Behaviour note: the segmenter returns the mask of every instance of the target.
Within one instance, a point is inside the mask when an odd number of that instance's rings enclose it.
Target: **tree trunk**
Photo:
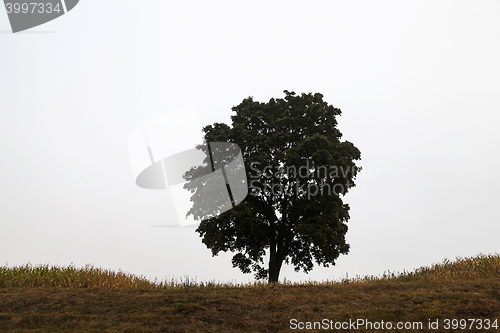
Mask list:
[[[277,253],[275,244],[271,244],[270,249],[269,271],[269,277],[268,282],[271,283],[276,283],[279,281],[279,277],[280,271],[282,265],[283,259],[278,258],[278,253]]]

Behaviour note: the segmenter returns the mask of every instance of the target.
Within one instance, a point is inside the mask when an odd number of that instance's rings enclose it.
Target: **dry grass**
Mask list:
[[[388,272],[379,277],[370,276],[366,277],[358,277],[351,280],[345,280],[342,282],[356,282],[360,283],[382,281],[398,281],[402,282],[413,281],[432,281],[471,280],[489,278],[496,278],[500,277],[500,254],[488,255],[481,254],[474,257],[467,257],[463,258],[459,257],[453,262],[445,258],[442,263],[434,264],[429,267],[425,266],[417,269],[411,272],[395,273]]]
[[[154,284],[143,277],[139,277],[119,271],[115,272],[98,268],[88,265],[83,268],[77,268],[73,266],[63,267],[43,265],[33,266],[30,263],[25,265],[10,268],[4,266],[0,268],[0,288],[19,287],[33,288],[40,287],[79,288],[131,289],[150,289],[155,288]]]
[[[121,272],[117,273],[89,266],[79,269],[71,266],[66,268],[42,266],[0,267],[0,331],[19,332],[51,332],[56,331],[89,332],[290,332],[290,319],[301,321],[320,321],[326,319],[337,321],[364,319],[375,321],[420,321],[427,324],[429,320],[436,320],[469,318],[500,319],[500,255],[480,255],[472,258],[459,258],[453,262],[446,260],[438,264],[399,274],[387,273],[380,277],[360,277],[328,282],[288,283],[269,285],[264,283],[244,284],[233,284],[199,283],[186,278],[179,281],[150,282],[145,278]]]

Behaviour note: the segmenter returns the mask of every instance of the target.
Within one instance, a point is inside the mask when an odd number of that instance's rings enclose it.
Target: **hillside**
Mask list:
[[[449,331],[445,325],[449,325],[450,330],[495,332],[500,330],[500,255],[480,255],[472,258],[459,258],[452,262],[446,260],[441,263],[400,274],[387,274],[381,277],[366,277],[334,282],[271,285],[258,283],[247,285],[196,283],[190,281],[153,283],[142,277],[99,269],[89,266],[83,268],[38,266],[0,267],[0,332],[279,332],[302,331],[312,332],[344,327],[341,332],[387,331],[390,324],[394,333],[399,322],[408,325],[415,325],[411,331],[428,332]],[[464,330],[464,321],[446,321],[446,319],[466,319]],[[438,329],[428,329],[430,320]],[[315,329],[304,330],[309,326]]]

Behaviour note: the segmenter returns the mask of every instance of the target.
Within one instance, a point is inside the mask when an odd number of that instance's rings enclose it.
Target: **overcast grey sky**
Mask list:
[[[171,199],[165,190],[149,190],[136,187],[129,156],[128,135],[145,121],[183,106],[196,105],[202,125],[229,121],[232,107],[250,95],[261,102],[283,97],[283,90],[323,93],[325,101],[342,110],[338,129],[361,150],[363,172],[358,176],[357,187],[345,200],[352,206],[347,239],[351,246],[350,254],[339,259],[335,267],[314,269],[308,276],[285,266],[280,277],[294,281],[310,279],[321,280],[349,276],[408,270],[454,257],[499,252],[500,136],[497,132],[500,119],[500,1],[170,1],[82,0],[70,13],[24,33],[12,34],[6,12],[0,8],[0,264],[42,263],[83,266],[87,263],[155,278],[188,276],[203,280],[250,282],[254,275],[244,275],[231,267],[230,254],[213,258],[192,228],[154,228],[150,225],[171,224],[175,216]]]

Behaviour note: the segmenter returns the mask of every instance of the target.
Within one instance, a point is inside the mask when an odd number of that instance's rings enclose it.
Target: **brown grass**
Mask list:
[[[289,332],[291,318],[301,322],[318,322],[324,319],[340,322],[361,319],[381,322],[423,322],[423,329],[418,331],[444,332],[444,319],[500,319],[500,255],[480,255],[472,258],[459,258],[453,262],[446,260],[439,264],[400,274],[388,273],[380,277],[360,277],[348,280],[324,282],[269,284],[260,283],[236,285],[232,284],[198,283],[189,280],[154,282],[122,272],[117,273],[88,266],[81,269],[42,266],[0,267],[0,331],[13,332],[276,332]],[[439,320],[440,330],[427,330],[428,320]],[[362,326],[359,330],[340,330],[362,332]],[[499,331],[493,328],[484,332]]]

